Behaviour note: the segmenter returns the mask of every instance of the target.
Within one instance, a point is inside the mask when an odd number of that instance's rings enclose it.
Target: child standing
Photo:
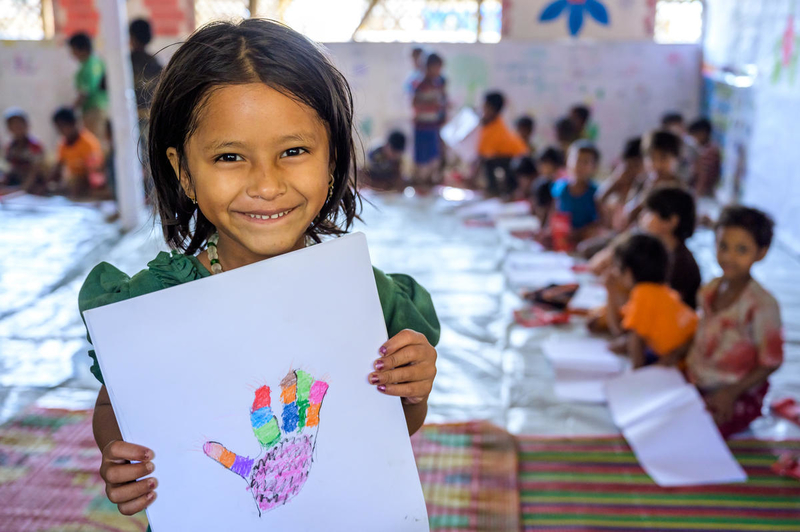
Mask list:
[[[75,76],[75,85],[78,93],[78,97],[75,103],[75,108],[81,110],[81,116],[84,126],[98,139],[104,138],[109,100],[105,85],[105,66],[102,60],[94,53],[91,38],[85,33],[77,33],[72,36],[68,42],[72,55],[81,64]]]
[[[30,134],[27,113],[20,108],[10,108],[5,111],[4,116],[7,128],[12,138],[5,151],[5,158],[8,164],[8,170],[5,175],[2,184],[6,186],[18,187],[30,193],[46,193],[46,188],[44,162],[44,149],[40,142]]]
[[[592,142],[596,142],[598,137],[598,128],[596,124],[591,121],[591,110],[588,106],[579,104],[574,106],[570,109],[569,118],[573,123],[579,139],[588,140]]]
[[[607,284],[618,285],[630,293],[624,305],[618,291],[609,289],[609,323],[612,333],[617,334],[627,331],[627,352],[635,368],[661,360],[675,352],[687,348],[696,330],[698,318],[693,309],[682,302],[680,296],[666,284],[669,265],[669,256],[666,248],[658,238],[644,234],[633,234],[615,248],[613,272],[607,280]],[[616,318],[618,314],[622,316],[621,324]]]
[[[80,312],[230,270],[302,248],[325,237],[344,234],[356,218],[358,201],[354,178],[356,155],[353,140],[353,104],[347,81],[314,43],[283,25],[262,19],[249,19],[238,23],[216,22],[197,30],[176,52],[164,70],[153,99],[148,148],[151,169],[165,240],[174,251],[160,254],[132,278],[105,262],[92,269],[79,294]],[[373,270],[390,340],[375,349],[381,354],[374,364],[375,371],[365,376],[378,393],[401,397],[410,435],[424,422],[434,377],[439,325],[429,294],[408,275],[389,275]],[[127,516],[145,509],[155,498],[156,478],[141,479],[154,470],[153,450],[123,440],[106,389],[101,387],[94,413],[94,434],[102,455],[101,473],[109,499]],[[92,373],[102,382],[103,378],[93,350]]]
[[[783,362],[783,342],[781,318],[778,304],[773,296],[751,277],[752,266],[765,257],[773,238],[773,221],[760,210],[734,205],[723,210],[715,228],[718,261],[724,275],[710,282],[700,293],[702,316],[695,340],[687,359],[689,378],[701,391],[724,437],[743,431],[761,414],[764,399],[769,387],[768,378]]]
[[[712,139],[713,128],[709,119],[701,118],[692,123],[689,127],[689,133],[697,143],[699,152],[696,162],[694,185],[698,196],[712,196],[721,176],[721,156],[719,147]]]
[[[505,98],[501,92],[489,92],[485,96],[478,142],[478,153],[480,162],[484,169],[487,182],[489,195],[496,195],[501,193],[499,181],[503,178],[504,184],[502,192],[507,195],[512,194],[517,186],[513,177],[510,166],[512,158],[527,155],[528,148],[523,139],[509,129],[501,117],[501,113],[505,103]]]
[[[73,198],[84,197],[91,188],[97,189],[102,187],[106,182],[102,169],[104,159],[102,149],[98,140],[91,132],[84,128],[80,128],[74,113],[70,108],[61,108],[53,115],[53,121],[62,138],[59,144],[57,163],[53,170],[53,180]]]
[[[446,119],[447,106],[446,81],[441,74],[443,66],[443,59],[438,55],[434,53],[427,56],[425,76],[415,87],[413,100],[415,133],[414,142],[415,181],[420,184],[429,185],[434,181],[438,181],[442,154],[441,149],[440,131]]]
[[[597,186],[593,180],[600,162],[600,154],[597,148],[589,141],[577,141],[571,146],[567,162],[568,178],[556,182],[552,188],[552,194],[557,212],[568,216],[572,230],[571,240],[576,243],[591,237],[599,224],[599,211],[596,201]]]

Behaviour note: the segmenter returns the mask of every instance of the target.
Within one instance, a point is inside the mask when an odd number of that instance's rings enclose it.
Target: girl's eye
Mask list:
[[[221,155],[216,158],[216,162],[238,162],[243,160],[241,156],[231,153],[227,153]]]
[[[306,149],[304,148],[298,147],[294,147],[296,148],[291,148],[284,151],[281,155],[282,159],[284,157],[295,157],[300,155],[304,153],[308,153]]]

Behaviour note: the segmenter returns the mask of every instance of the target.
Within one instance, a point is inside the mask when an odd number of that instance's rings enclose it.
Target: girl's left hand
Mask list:
[[[437,371],[436,366],[437,352],[424,335],[415,331],[407,329],[400,332],[386,342],[379,350],[381,357],[374,362],[375,371],[369,375],[369,382],[377,387],[378,391],[387,395],[400,396],[404,404],[417,404],[426,400],[432,389],[432,385]]]

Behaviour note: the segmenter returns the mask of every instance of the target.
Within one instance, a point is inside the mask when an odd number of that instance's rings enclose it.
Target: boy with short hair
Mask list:
[[[589,140],[596,143],[598,136],[598,130],[597,125],[590,121],[591,117],[591,109],[585,105],[580,104],[572,107],[570,111],[569,117],[576,129],[579,139]]]
[[[535,215],[539,218],[543,227],[547,222],[553,202],[552,189],[553,184],[561,178],[564,171],[565,163],[564,155],[562,151],[555,147],[549,147],[539,156],[537,164],[539,175],[532,185],[533,206]]]
[[[672,133],[678,136],[682,141],[682,146],[680,160],[677,171],[678,175],[684,183],[688,185],[694,181],[695,175],[696,162],[699,154],[697,145],[693,137],[687,134],[684,118],[682,114],[674,111],[663,114],[661,122],[661,129]]]
[[[42,144],[29,133],[29,126],[27,113],[22,108],[14,107],[6,110],[4,116],[7,128],[12,138],[5,151],[5,156],[8,166],[8,170],[2,180],[3,185],[13,187],[19,187],[27,192],[41,194],[46,192],[46,185],[44,171],[45,154]]]
[[[534,133],[535,135],[536,122],[534,118],[528,115],[521,115],[515,122],[515,129],[518,136],[525,142],[528,147],[529,152],[528,155],[533,157],[536,153],[536,147],[533,141]]]
[[[502,93],[493,91],[485,95],[478,141],[478,153],[480,161],[484,168],[488,186],[488,194],[493,195],[501,194],[499,179],[503,179],[504,183],[503,195],[512,195],[517,186],[510,166],[512,158],[523,156],[528,153],[528,147],[522,139],[508,128],[501,116],[505,103],[505,98]]]
[[[144,19],[136,19],[130,23],[129,31],[131,54],[131,61],[133,72],[135,93],[139,118],[144,119],[148,118],[153,89],[152,85],[161,73],[162,67],[156,58],[147,52],[146,48],[152,38],[152,31],[150,23]]]
[[[599,150],[590,141],[577,141],[571,146],[567,162],[568,178],[557,181],[552,187],[552,194],[557,212],[563,215],[567,215],[572,229],[571,240],[576,243],[591,237],[593,233],[599,224],[599,209],[596,202],[596,195],[598,188],[593,179],[596,174],[600,160]]]
[[[103,163],[103,153],[99,142],[95,136],[85,128],[79,128],[74,112],[69,108],[64,107],[57,110],[53,117],[54,124],[62,137],[58,149],[58,157],[57,164],[53,171],[54,181],[61,183],[71,197],[84,197],[91,188],[99,189],[105,184],[105,178],[101,170]]]
[[[71,36],[68,42],[73,57],[80,62],[80,67],[75,76],[75,83],[78,94],[74,107],[80,109],[84,125],[98,139],[104,138],[109,100],[106,88],[106,75],[104,62],[93,52],[92,41],[88,34],[80,32]]]
[[[719,147],[712,139],[713,129],[711,122],[705,118],[701,118],[692,123],[689,127],[689,133],[694,139],[698,145],[699,153],[696,163],[694,185],[698,196],[712,196],[721,176],[721,156]]]
[[[690,343],[697,327],[698,318],[694,310],[681,301],[680,295],[666,284],[669,267],[669,254],[663,243],[655,236],[644,234],[634,234],[615,247],[613,268],[607,279],[607,284],[621,286],[627,293],[627,302],[622,301],[624,296],[615,290],[609,290],[609,325],[612,332],[618,335],[627,331],[627,353],[636,369],[649,363],[669,361],[672,354],[686,349]],[[619,314],[623,317],[620,324],[617,318]]]
[[[677,174],[680,159],[682,142],[678,136],[667,131],[655,131],[643,140],[642,150],[645,155],[645,166],[647,177],[640,191],[627,204],[625,209],[626,227],[634,225],[643,207],[645,198],[654,187],[660,185],[682,185],[681,181]]]

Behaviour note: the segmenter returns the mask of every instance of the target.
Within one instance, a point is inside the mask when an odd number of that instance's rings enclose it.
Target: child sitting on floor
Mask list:
[[[672,360],[669,356],[678,351],[687,349],[697,327],[698,318],[694,310],[681,301],[680,296],[666,284],[669,267],[669,257],[666,247],[657,237],[644,234],[633,234],[616,247],[612,271],[607,277],[606,282],[609,289],[609,325],[612,332],[618,336],[627,332],[627,352],[635,369],[657,361],[664,363]],[[624,293],[619,288],[629,293],[625,302]],[[620,324],[618,314],[623,318]]]
[[[7,128],[12,138],[6,149],[5,154],[7,169],[5,175],[0,175],[0,185],[12,187],[19,187],[29,193],[42,193],[46,192],[45,156],[43,146],[29,131],[29,123],[27,113],[20,108],[14,107],[6,110],[4,114]]]
[[[719,182],[721,174],[721,159],[720,148],[713,140],[713,128],[709,119],[701,118],[692,123],[689,127],[689,133],[698,146],[698,155],[695,163],[694,184],[698,196],[713,196],[715,188]]]
[[[537,163],[537,168],[539,171],[539,177],[532,183],[532,204],[534,213],[540,220],[543,226],[547,223],[548,217],[553,204],[552,189],[553,184],[563,176],[565,171],[565,160],[563,152],[559,148],[551,146],[545,150],[539,157]]]
[[[667,131],[656,131],[644,139],[642,148],[645,154],[645,165],[647,176],[639,191],[628,203],[625,209],[626,212],[621,224],[614,228],[621,231],[634,225],[644,205],[644,200],[649,192],[658,185],[682,185],[677,173],[681,152],[682,141],[678,136]]]
[[[523,156],[513,160],[511,164],[511,170],[517,183],[517,188],[515,192],[510,198],[515,201],[528,199],[531,202],[532,210],[536,209],[536,201],[534,185],[538,177],[538,172],[536,163],[531,157]]]
[[[722,435],[726,437],[745,430],[761,413],[764,399],[769,387],[768,378],[783,362],[783,341],[780,311],[776,299],[751,276],[751,267],[766,256],[773,238],[773,221],[760,210],[734,205],[723,210],[715,227],[717,260],[723,271],[722,277],[712,280],[699,294],[702,318],[687,360],[688,376],[704,396]]]
[[[624,208],[633,195],[639,191],[642,185],[644,170],[644,160],[642,155],[641,146],[642,140],[640,136],[627,140],[622,155],[622,160],[615,168],[612,174],[603,184],[600,188],[598,202],[607,219],[607,223],[612,227],[621,225],[620,217],[624,215]]]
[[[79,126],[74,113],[71,109],[66,107],[58,110],[53,117],[54,124],[62,138],[58,148],[58,157],[57,164],[53,170],[53,180],[60,184],[59,188],[64,189],[71,198],[86,196],[90,189],[100,189],[106,184],[105,177],[101,170],[104,158],[100,143],[96,137],[88,130]]]
[[[686,304],[694,310],[697,306],[697,294],[702,282],[699,268],[693,255],[686,245],[686,241],[694,234],[696,219],[696,207],[692,194],[682,187],[672,186],[659,186],[652,190],[645,200],[645,205],[639,221],[639,227],[645,232],[660,239],[668,251],[671,266],[668,277],[668,285],[678,293]]]
[[[406,145],[406,137],[401,131],[392,131],[384,143],[369,152],[362,177],[365,185],[378,190],[394,190],[401,188],[402,182],[401,168],[403,155]]]
[[[555,209],[559,214],[568,216],[571,227],[571,242],[577,243],[591,237],[599,227],[599,211],[596,201],[597,186],[593,180],[598,168],[600,157],[599,151],[590,141],[576,141],[570,148],[568,160],[568,178],[556,182],[552,187],[552,194],[555,205]]]
[[[507,127],[501,115],[503,109],[505,105],[505,96],[499,92],[488,92],[485,97],[478,142],[478,155],[486,177],[488,194],[494,196],[500,194],[507,196],[513,194],[517,186],[511,168],[511,162],[513,158],[523,156],[528,154],[529,149],[525,141]]]

